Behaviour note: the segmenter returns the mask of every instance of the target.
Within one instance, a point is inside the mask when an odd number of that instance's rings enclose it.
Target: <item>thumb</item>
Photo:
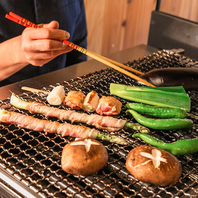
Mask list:
[[[59,23],[56,21],[51,21],[50,23],[46,24],[40,24],[39,26],[42,28],[57,29],[59,28]]]

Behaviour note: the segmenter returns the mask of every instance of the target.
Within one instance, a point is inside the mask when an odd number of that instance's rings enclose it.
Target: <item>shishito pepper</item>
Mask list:
[[[163,107],[149,105],[138,103],[127,103],[126,106],[129,110],[130,109],[134,110],[141,114],[144,114],[160,118],[180,118],[193,117],[197,117],[194,115],[190,115],[192,114],[185,112],[187,111],[181,108],[177,108]]]
[[[190,119],[185,118],[183,119],[179,118],[161,119],[157,119],[149,118],[145,117],[133,110],[129,109],[125,112],[127,113],[131,113],[133,117],[134,117],[136,121],[145,126],[149,128],[156,129],[164,130],[177,129],[183,129],[181,128],[191,129],[193,126],[193,121]]]
[[[174,155],[181,155],[192,154],[198,152],[198,138],[189,139],[181,140],[176,141],[171,143],[166,143],[154,137],[147,134],[139,133],[135,133],[137,134],[133,134],[132,137],[138,137],[140,138],[147,143],[160,149],[165,150],[169,152]]]

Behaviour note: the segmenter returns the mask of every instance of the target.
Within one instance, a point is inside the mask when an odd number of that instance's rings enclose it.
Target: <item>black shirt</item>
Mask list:
[[[69,41],[74,43],[85,48],[87,44],[87,34],[85,13],[83,0],[12,0],[6,1],[0,1],[0,43],[11,38],[21,35],[25,27],[8,20],[4,16],[10,12],[13,12],[22,17],[36,24],[45,24],[55,20],[59,22],[59,28],[65,30],[70,33]],[[86,56],[76,50],[72,50],[71,52],[61,55],[52,60],[41,67],[30,65],[27,66],[22,69],[8,78],[0,82],[0,86],[2,86],[32,77],[36,76],[59,69],[63,68],[67,66],[81,62],[86,60]]]

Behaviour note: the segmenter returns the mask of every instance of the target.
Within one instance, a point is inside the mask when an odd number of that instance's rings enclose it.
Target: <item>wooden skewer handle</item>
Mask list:
[[[33,88],[27,87],[25,87],[25,86],[20,89],[24,90],[29,91],[37,93],[43,93],[49,95],[47,94],[51,93],[46,91]]]

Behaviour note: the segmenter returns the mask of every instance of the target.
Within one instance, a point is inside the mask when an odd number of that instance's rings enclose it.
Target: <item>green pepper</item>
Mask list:
[[[127,103],[126,106],[129,110],[130,109],[137,111],[139,113],[148,115],[160,118],[185,118],[187,117],[198,118],[198,116],[188,113],[187,113],[185,109],[179,108],[162,107],[149,105],[140,103]]]
[[[136,121],[145,126],[149,128],[156,129],[166,130],[175,129],[183,129],[181,128],[191,129],[193,126],[193,121],[190,119],[173,118],[167,119],[158,119],[148,118],[141,115],[135,111],[130,109],[129,109],[125,112],[127,113],[131,113],[133,117],[134,117]]]
[[[148,115],[161,118],[183,118],[187,117],[187,114],[185,110],[180,108],[176,108],[162,107],[149,105],[138,103],[127,103],[126,106],[128,109],[132,109],[138,112],[139,113]]]
[[[181,140],[176,141],[171,143],[166,143],[158,139],[147,134],[141,133],[135,133],[137,134],[133,134],[132,137],[138,137],[140,138],[147,143],[160,149],[165,150],[169,152],[174,155],[181,155],[192,154],[198,152],[198,138],[189,139]]]

